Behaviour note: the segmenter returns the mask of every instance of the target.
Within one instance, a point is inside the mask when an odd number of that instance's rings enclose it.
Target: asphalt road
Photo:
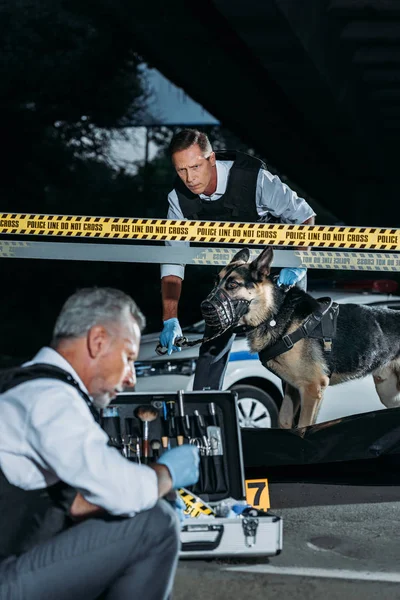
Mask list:
[[[255,600],[276,599],[373,600],[400,599],[400,500],[397,488],[382,490],[364,488],[353,494],[351,488],[345,488],[350,503],[340,504],[339,500],[343,501],[344,495],[339,488],[322,486],[319,494],[297,490],[298,506],[287,508],[275,508],[274,512],[283,518],[283,552],[278,556],[263,559],[222,561],[181,561],[177,573],[173,600],[209,600],[248,599]],[[316,498],[320,498],[323,505],[318,507]],[[390,502],[375,501],[390,497]],[[353,504],[352,495],[359,501]],[[285,496],[284,486],[280,495]]]

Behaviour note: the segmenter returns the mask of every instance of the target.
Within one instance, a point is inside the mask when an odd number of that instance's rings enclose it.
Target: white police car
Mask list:
[[[237,390],[240,425],[244,427],[255,427],[264,428],[277,426],[278,411],[282,400],[282,387],[280,379],[263,367],[256,354],[250,353],[245,336],[238,335],[234,341],[224,381],[224,388]],[[138,361],[135,363],[137,379],[136,392],[174,392],[179,389],[188,390],[192,389],[199,346],[187,348],[170,356],[158,356],[155,351],[159,337],[159,333],[143,335]],[[321,422],[350,415],[384,408],[376,393],[372,377],[365,378],[330,387],[326,391],[317,422]],[[353,283],[353,290],[348,288],[328,290],[326,288],[313,291],[309,282],[310,293],[316,297],[329,296],[336,302],[378,305],[400,310],[400,297],[390,295],[397,287],[396,282],[383,280]],[[201,321],[184,329],[183,334],[192,341],[203,336],[205,322]]]

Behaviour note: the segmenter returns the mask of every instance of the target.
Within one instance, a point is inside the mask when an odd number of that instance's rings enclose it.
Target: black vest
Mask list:
[[[239,152],[217,152],[216,156],[217,160],[234,161],[229,174],[227,189],[220,199],[213,201],[205,201],[188,189],[178,176],[175,182],[175,189],[183,215],[187,219],[198,220],[255,222],[259,219],[256,207],[256,190],[258,174],[261,168],[266,168],[265,164],[260,160],[247,154]]]
[[[75,489],[61,481],[49,487],[37,490],[24,490],[9,483],[0,468],[0,561],[11,555],[18,555],[35,545],[50,538],[68,528],[73,522],[69,516],[69,510],[77,493]],[[69,373],[57,367],[47,364],[35,364],[30,366],[4,370],[0,375],[0,394],[23,382],[37,378],[48,378],[59,379],[75,387],[89,407],[96,421],[100,419],[89,398]]]

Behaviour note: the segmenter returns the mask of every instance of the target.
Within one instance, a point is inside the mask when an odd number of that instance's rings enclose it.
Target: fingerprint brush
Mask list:
[[[143,423],[142,448],[143,462],[147,465],[150,453],[149,436],[149,423],[153,421],[157,418],[159,414],[157,409],[150,405],[146,406],[141,406],[136,409],[135,414]]]

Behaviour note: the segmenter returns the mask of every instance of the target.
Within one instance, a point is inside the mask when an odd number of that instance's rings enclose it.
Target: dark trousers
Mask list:
[[[203,343],[200,348],[198,361],[197,361],[193,387],[194,390],[201,390],[208,387],[213,390],[219,390],[223,389],[224,378],[232,345],[236,335],[226,331],[226,333],[217,337],[212,341]],[[307,290],[307,275],[297,284],[300,289]],[[210,330],[206,327],[204,337],[212,336]]]
[[[128,599],[153,600],[166,600],[171,593],[177,564],[179,547],[179,533],[178,520],[174,511],[165,501],[159,501],[153,509],[138,514],[132,518],[91,518],[76,525],[17,557],[10,557],[0,563],[0,600],[124,600]]]

